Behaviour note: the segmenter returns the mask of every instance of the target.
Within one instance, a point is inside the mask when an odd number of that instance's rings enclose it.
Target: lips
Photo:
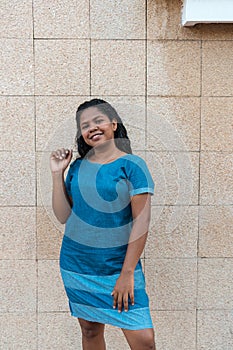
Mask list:
[[[100,136],[104,134],[102,133],[98,133],[94,134],[90,137],[88,138],[91,139],[92,139],[98,136]]]

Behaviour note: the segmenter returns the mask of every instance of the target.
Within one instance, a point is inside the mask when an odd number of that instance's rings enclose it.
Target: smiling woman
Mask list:
[[[132,153],[129,139],[126,130],[120,117],[114,108],[108,103],[103,100],[99,99],[92,99],[91,101],[87,101],[80,105],[77,111],[76,116],[77,129],[76,140],[78,151],[81,157],[91,157],[91,155],[96,155],[93,146],[96,144],[89,144],[88,139],[85,140],[86,132],[85,128],[89,131],[90,126],[95,126],[97,132],[103,132],[104,124],[108,124],[107,128],[112,125],[113,133],[109,130],[113,139],[114,137],[114,143],[112,143],[111,137],[109,141],[111,145],[117,148],[115,151],[119,150],[125,153]],[[107,155],[102,153],[101,158]],[[112,154],[110,153],[113,152],[109,149],[108,153]],[[105,151],[107,151],[108,147],[105,147]],[[92,122],[96,123],[90,125]],[[101,129],[97,129],[100,127],[101,125]],[[106,137],[110,137],[108,136],[105,134]],[[104,142],[101,143],[104,145]]]
[[[78,319],[82,330],[83,340],[83,348],[87,350],[93,348],[101,350],[105,350],[104,331],[104,324],[110,324],[121,328],[132,350],[155,349],[153,327],[149,307],[149,302],[145,287],[145,281],[140,258],[146,242],[150,218],[150,198],[154,190],[154,184],[146,164],[142,158],[132,154],[129,138],[120,117],[112,106],[103,100],[95,99],[81,104],[76,112],[77,132],[76,139],[80,156],[71,163],[66,179],[63,178],[64,172],[71,160],[72,151],[63,149],[52,152],[50,160],[51,169],[53,176],[53,207],[55,215],[66,223],[60,255],[60,269],[66,292],[68,297],[71,314]]]
[[[99,146],[100,144],[105,145],[106,149],[109,145],[104,143],[107,141],[112,141],[114,138],[114,131],[116,131],[117,123],[116,119],[114,119],[111,122],[106,114],[100,114],[99,110],[95,107],[87,109],[81,114],[80,119],[80,127],[84,141],[90,146],[93,147]]]

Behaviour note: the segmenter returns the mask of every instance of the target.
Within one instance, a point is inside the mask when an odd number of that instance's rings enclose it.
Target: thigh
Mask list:
[[[129,345],[132,350],[148,350],[146,349],[156,350],[155,345],[154,335],[154,331],[153,328],[146,328],[148,329],[136,330],[130,330],[122,329],[123,332]]]

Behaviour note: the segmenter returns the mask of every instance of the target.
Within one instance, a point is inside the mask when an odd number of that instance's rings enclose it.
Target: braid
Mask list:
[[[116,145],[121,151],[132,154],[132,151],[129,138],[128,139],[127,131],[125,127],[122,122],[120,123],[118,123],[117,129],[114,134],[115,141]]]
[[[92,148],[88,145],[87,145],[82,136],[79,136],[79,138],[76,134],[76,140],[78,151],[82,159],[83,158],[84,158],[86,154],[90,152]]]

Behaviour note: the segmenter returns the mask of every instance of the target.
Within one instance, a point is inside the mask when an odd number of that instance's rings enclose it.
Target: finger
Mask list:
[[[118,307],[118,312],[121,312],[122,310],[122,299],[123,297],[121,293],[120,294],[119,292],[117,301]]]
[[[114,290],[111,294],[114,298],[113,299],[113,307],[115,310],[117,303],[117,294]]]
[[[51,159],[55,159],[57,156],[55,151],[54,150],[51,154]]]
[[[124,306],[124,311],[127,312],[128,310],[128,293],[125,293],[123,298]]]
[[[132,305],[134,305],[135,301],[134,298],[134,294],[132,291],[130,294],[130,300]]]
[[[72,150],[67,149],[66,152],[67,158],[68,156],[70,160],[71,159],[73,155],[73,150],[71,149]]]
[[[61,155],[64,159],[66,156],[66,151],[63,147],[61,150]]]
[[[62,159],[62,160],[66,158],[67,156],[66,149],[65,148],[61,148],[60,151],[60,159]]]
[[[55,151],[56,157],[58,159],[62,159],[61,151],[62,150],[58,149]]]
[[[65,157],[66,153],[65,148],[61,148],[60,151],[62,157]]]
[[[69,152],[69,150],[65,151],[67,150],[63,148],[59,149],[56,151],[56,158],[62,160],[66,158]]]

